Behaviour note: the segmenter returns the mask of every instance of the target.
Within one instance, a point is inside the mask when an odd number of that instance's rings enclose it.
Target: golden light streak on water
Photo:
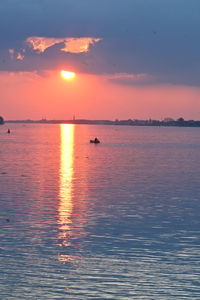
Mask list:
[[[74,124],[61,124],[60,127],[61,144],[60,147],[60,175],[59,198],[59,205],[58,212],[59,216],[58,220],[60,232],[59,233],[59,238],[63,240],[62,246],[68,246],[69,241],[67,237],[69,237],[71,228],[70,229],[71,222],[72,224],[71,217],[73,209],[72,192],[73,187],[72,184],[73,177],[74,149]]]

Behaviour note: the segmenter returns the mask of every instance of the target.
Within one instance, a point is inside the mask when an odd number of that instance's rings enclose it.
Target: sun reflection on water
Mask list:
[[[60,231],[59,232],[59,239],[62,239],[62,246],[69,246],[69,239],[71,227],[72,222],[71,217],[73,209],[72,192],[73,187],[72,185],[73,175],[74,169],[73,171],[74,153],[74,124],[61,124],[60,127],[61,140],[60,153],[60,177],[59,198],[60,202],[59,203],[58,213],[59,215],[58,222]]]

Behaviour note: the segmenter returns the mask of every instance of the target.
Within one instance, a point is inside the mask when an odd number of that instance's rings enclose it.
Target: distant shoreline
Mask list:
[[[49,120],[45,119],[37,120],[5,120],[5,123],[15,123],[36,124],[77,124],[98,125],[118,125],[139,126],[163,126],[168,127],[166,126],[183,127],[200,127],[200,121],[189,120],[185,120],[182,118],[177,119],[179,120],[165,120],[161,121],[157,120],[134,120],[130,119],[126,120],[117,120],[113,121],[109,120],[89,120],[85,119],[67,120]]]

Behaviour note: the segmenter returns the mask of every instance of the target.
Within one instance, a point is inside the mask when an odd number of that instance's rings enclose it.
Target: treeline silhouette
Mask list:
[[[176,120],[174,120],[171,118],[165,118],[162,120],[156,120],[152,119],[144,120],[133,119],[121,120],[117,119],[113,121],[111,120],[93,120],[83,119],[61,120],[49,120],[45,119],[37,120],[33,120],[29,119],[25,120],[9,120],[5,121],[7,123],[30,123],[61,124],[65,123],[68,124],[86,124],[107,125],[119,125],[140,126],[169,126],[190,127],[200,127],[200,121],[196,120],[186,120],[182,117],[181,117]],[[0,118],[0,122],[1,122],[5,123],[4,122],[3,118],[1,116]]]

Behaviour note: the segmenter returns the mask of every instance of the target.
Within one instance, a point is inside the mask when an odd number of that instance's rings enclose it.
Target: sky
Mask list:
[[[200,120],[200,20],[199,16],[200,0],[0,0],[0,114],[6,119],[71,119],[75,114],[75,118],[96,119],[162,119],[166,117]],[[64,80],[60,75],[61,70],[75,72],[76,76],[70,80]]]

